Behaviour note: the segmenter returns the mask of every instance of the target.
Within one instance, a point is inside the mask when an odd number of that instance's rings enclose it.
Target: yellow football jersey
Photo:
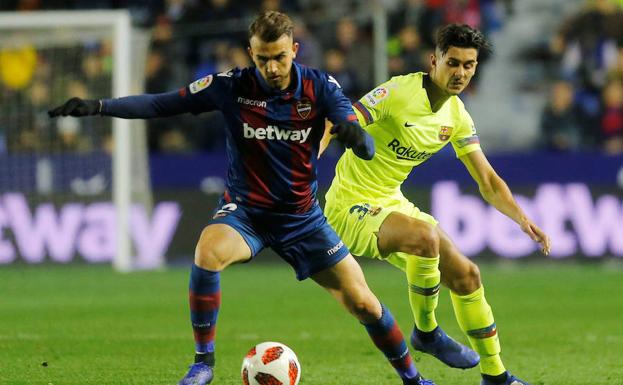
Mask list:
[[[422,163],[443,148],[446,144],[451,143],[458,157],[481,148],[473,122],[462,101],[456,96],[450,97],[436,113],[432,111],[427,93],[423,85],[424,73],[419,72],[393,78],[371,91],[354,104],[354,109],[361,124],[374,139],[376,151],[374,158],[368,162],[356,157],[352,151],[346,151],[338,162],[334,179],[326,197],[327,201],[332,200],[350,202],[402,195],[399,188],[414,167]]]

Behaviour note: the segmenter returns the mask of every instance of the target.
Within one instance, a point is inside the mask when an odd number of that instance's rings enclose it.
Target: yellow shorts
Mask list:
[[[438,222],[433,216],[421,211],[412,203],[403,197],[374,201],[363,201],[356,203],[347,203],[330,201],[326,203],[324,211],[329,223],[335,230],[342,240],[354,255],[384,260],[403,270],[406,270],[406,258],[407,254],[399,252],[392,253],[388,255],[382,256],[378,248],[377,234],[383,222],[391,212],[399,212],[437,227]]]

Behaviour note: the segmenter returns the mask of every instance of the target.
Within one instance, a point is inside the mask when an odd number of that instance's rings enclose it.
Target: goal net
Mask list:
[[[52,12],[0,13],[0,229],[0,265],[17,261],[29,263],[85,261],[90,262],[112,262],[118,270],[158,267],[163,259],[152,256],[135,258],[132,239],[134,216],[149,215],[151,201],[144,127],[142,122],[98,117],[48,119],[47,110],[74,96],[85,98],[105,98],[122,96],[142,91],[141,76],[132,76],[133,64],[142,73],[143,58],[135,57],[145,49],[130,47],[133,42],[129,14],[125,11],[90,11],[86,12]]]

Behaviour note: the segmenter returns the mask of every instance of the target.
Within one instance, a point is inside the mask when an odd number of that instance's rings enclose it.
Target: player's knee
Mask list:
[[[430,258],[436,258],[439,254],[439,247],[440,239],[435,227],[429,224],[418,224],[416,229],[413,232],[414,236],[410,240],[407,250],[403,250],[410,254]]]
[[[477,265],[471,262],[465,265],[465,268],[461,270],[459,274],[451,280],[450,285],[450,289],[457,294],[461,295],[465,295],[470,294],[477,290],[481,285],[481,278],[479,269]]]
[[[219,252],[217,245],[216,245],[211,242],[202,242],[200,241],[195,250],[195,264],[200,267],[212,271],[221,271],[225,269],[229,263],[226,257],[225,253]]]

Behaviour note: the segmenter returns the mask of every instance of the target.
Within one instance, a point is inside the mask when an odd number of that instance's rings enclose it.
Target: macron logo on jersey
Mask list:
[[[244,137],[249,139],[270,140],[287,140],[295,142],[304,143],[307,139],[311,131],[311,127],[301,130],[297,130],[281,129],[277,126],[273,125],[269,125],[265,128],[254,128],[245,123],[243,125],[244,133]]]
[[[265,108],[267,107],[267,103],[266,101],[254,100],[241,97],[238,97],[237,102],[246,105],[252,106],[256,106],[261,108]]]

